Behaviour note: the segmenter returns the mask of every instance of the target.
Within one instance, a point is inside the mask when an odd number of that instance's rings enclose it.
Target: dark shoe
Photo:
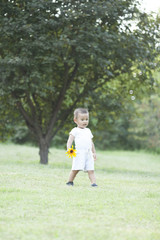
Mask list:
[[[98,187],[98,185],[94,183],[90,185],[93,187]]]
[[[75,185],[74,184],[73,182],[67,182],[66,185],[71,186]]]

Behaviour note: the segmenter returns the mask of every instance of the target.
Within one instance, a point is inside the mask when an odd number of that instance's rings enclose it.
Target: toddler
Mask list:
[[[73,159],[72,165],[72,169],[70,173],[68,182],[66,184],[70,186],[74,185],[73,181],[77,174],[80,170],[87,171],[88,173],[89,178],[91,182],[91,186],[93,187],[97,187],[96,180],[94,172],[94,162],[96,159],[96,153],[93,141],[92,140],[93,136],[90,129],[88,128],[87,128],[89,121],[89,113],[87,109],[83,108],[77,108],[74,112],[74,121],[77,125],[77,127],[73,128],[70,133],[69,136],[67,143],[67,151],[72,145],[73,141],[75,141],[76,155]]]

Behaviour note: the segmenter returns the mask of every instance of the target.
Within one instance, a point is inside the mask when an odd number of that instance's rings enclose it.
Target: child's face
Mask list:
[[[78,117],[75,119],[74,120],[74,121],[77,125],[79,128],[86,128],[88,126],[89,120],[89,114],[84,114],[78,113]]]

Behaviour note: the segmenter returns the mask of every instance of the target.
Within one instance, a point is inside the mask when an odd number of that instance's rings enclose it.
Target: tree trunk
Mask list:
[[[46,140],[42,138],[41,140],[40,138],[39,147],[40,163],[42,164],[48,164],[48,157],[49,149],[49,145],[46,141]]]

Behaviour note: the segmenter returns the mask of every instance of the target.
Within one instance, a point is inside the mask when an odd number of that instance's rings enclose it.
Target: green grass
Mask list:
[[[0,240],[65,240],[102,240],[160,240],[160,161],[159,156],[142,152],[134,152],[114,151],[98,152],[98,158],[96,164],[96,173],[98,188],[91,188],[87,173],[80,172],[76,178],[74,187],[69,187],[65,185],[68,177],[71,165],[71,160],[66,157],[65,150],[50,149],[49,165],[45,166],[39,164],[38,149],[33,147],[0,144]]]

